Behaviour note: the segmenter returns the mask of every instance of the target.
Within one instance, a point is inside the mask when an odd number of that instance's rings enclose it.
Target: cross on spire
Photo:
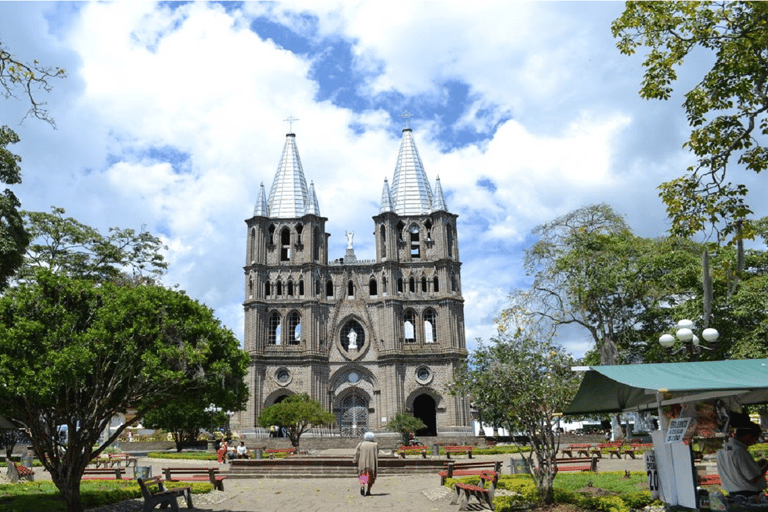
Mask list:
[[[298,118],[294,118],[291,114],[288,118],[284,119],[285,122],[289,122],[289,133],[293,133],[292,127],[292,123],[299,120]]]
[[[409,118],[413,116],[413,114],[409,113],[406,109],[403,114],[400,115],[401,118],[402,116],[405,120],[405,128],[408,129],[410,128],[409,123]]]

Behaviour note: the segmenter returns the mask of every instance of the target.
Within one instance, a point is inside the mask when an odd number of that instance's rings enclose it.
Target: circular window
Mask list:
[[[275,377],[279,385],[284,386],[290,383],[291,379],[291,373],[286,368],[282,368],[276,371]]]
[[[423,385],[429,384],[431,381],[433,376],[432,372],[430,368],[426,366],[421,366],[416,369],[415,375],[417,382]]]
[[[353,384],[357,383],[358,382],[360,378],[358,374],[357,373],[353,371],[354,372],[350,372],[348,376],[348,381]]]

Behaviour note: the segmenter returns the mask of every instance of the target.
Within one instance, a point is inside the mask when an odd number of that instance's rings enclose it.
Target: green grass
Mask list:
[[[201,452],[148,452],[147,458],[166,459],[195,460],[212,461],[217,460],[217,453]]]
[[[49,481],[26,482],[12,484],[0,484],[0,509],[4,512],[57,512],[66,510],[66,505],[55,485]],[[126,500],[141,497],[141,492],[137,482],[129,479],[124,481],[82,481],[81,486],[81,498],[85,508],[90,508],[113,504]],[[207,493],[213,491],[213,487],[210,483],[166,482],[166,488],[190,486],[195,494]]]

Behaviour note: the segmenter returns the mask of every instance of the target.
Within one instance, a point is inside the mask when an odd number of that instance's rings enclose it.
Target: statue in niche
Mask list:
[[[353,328],[352,328],[348,334],[347,336],[349,341],[348,350],[357,350],[358,348],[356,341],[357,337],[357,334]]]
[[[346,232],[345,230],[345,234],[347,239],[347,249],[353,249],[353,244],[354,232]]]

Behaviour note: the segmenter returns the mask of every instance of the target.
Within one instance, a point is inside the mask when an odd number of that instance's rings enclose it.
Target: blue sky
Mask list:
[[[639,57],[620,56],[609,28],[624,6],[616,2],[408,2],[154,3],[148,2],[80,3],[1,2],[0,41],[18,57],[65,68],[69,74],[44,98],[58,129],[29,118],[19,125],[27,106],[22,101],[0,101],[0,122],[14,127],[23,141],[13,148],[23,159],[24,183],[14,189],[27,210],[49,210],[51,204],[65,208],[68,214],[103,231],[112,226],[139,229],[142,225],[165,240],[170,270],[165,280],[212,307],[222,322],[241,338],[246,217],[251,216],[261,182],[270,187],[288,128],[283,120],[292,115],[300,120],[293,125],[307,180],[315,183],[321,212],[328,220],[331,260],[345,255],[345,231],[354,231],[357,258],[374,258],[373,216],[377,214],[383,180],[392,178],[406,108],[430,182],[439,175],[449,210],[459,215],[459,236],[468,347],[494,334],[493,322],[512,288],[529,285],[520,263],[534,227],[582,206],[606,201],[625,217],[638,235],[663,236],[668,224],[655,187],[680,173],[692,160],[682,147],[687,131],[679,93],[667,102],[647,102],[637,96],[642,74]],[[681,89],[692,84],[707,66],[707,54],[692,57],[681,74]],[[576,332],[561,341],[577,356],[590,347],[587,335]],[[757,183],[753,176],[741,175],[745,184]]]

